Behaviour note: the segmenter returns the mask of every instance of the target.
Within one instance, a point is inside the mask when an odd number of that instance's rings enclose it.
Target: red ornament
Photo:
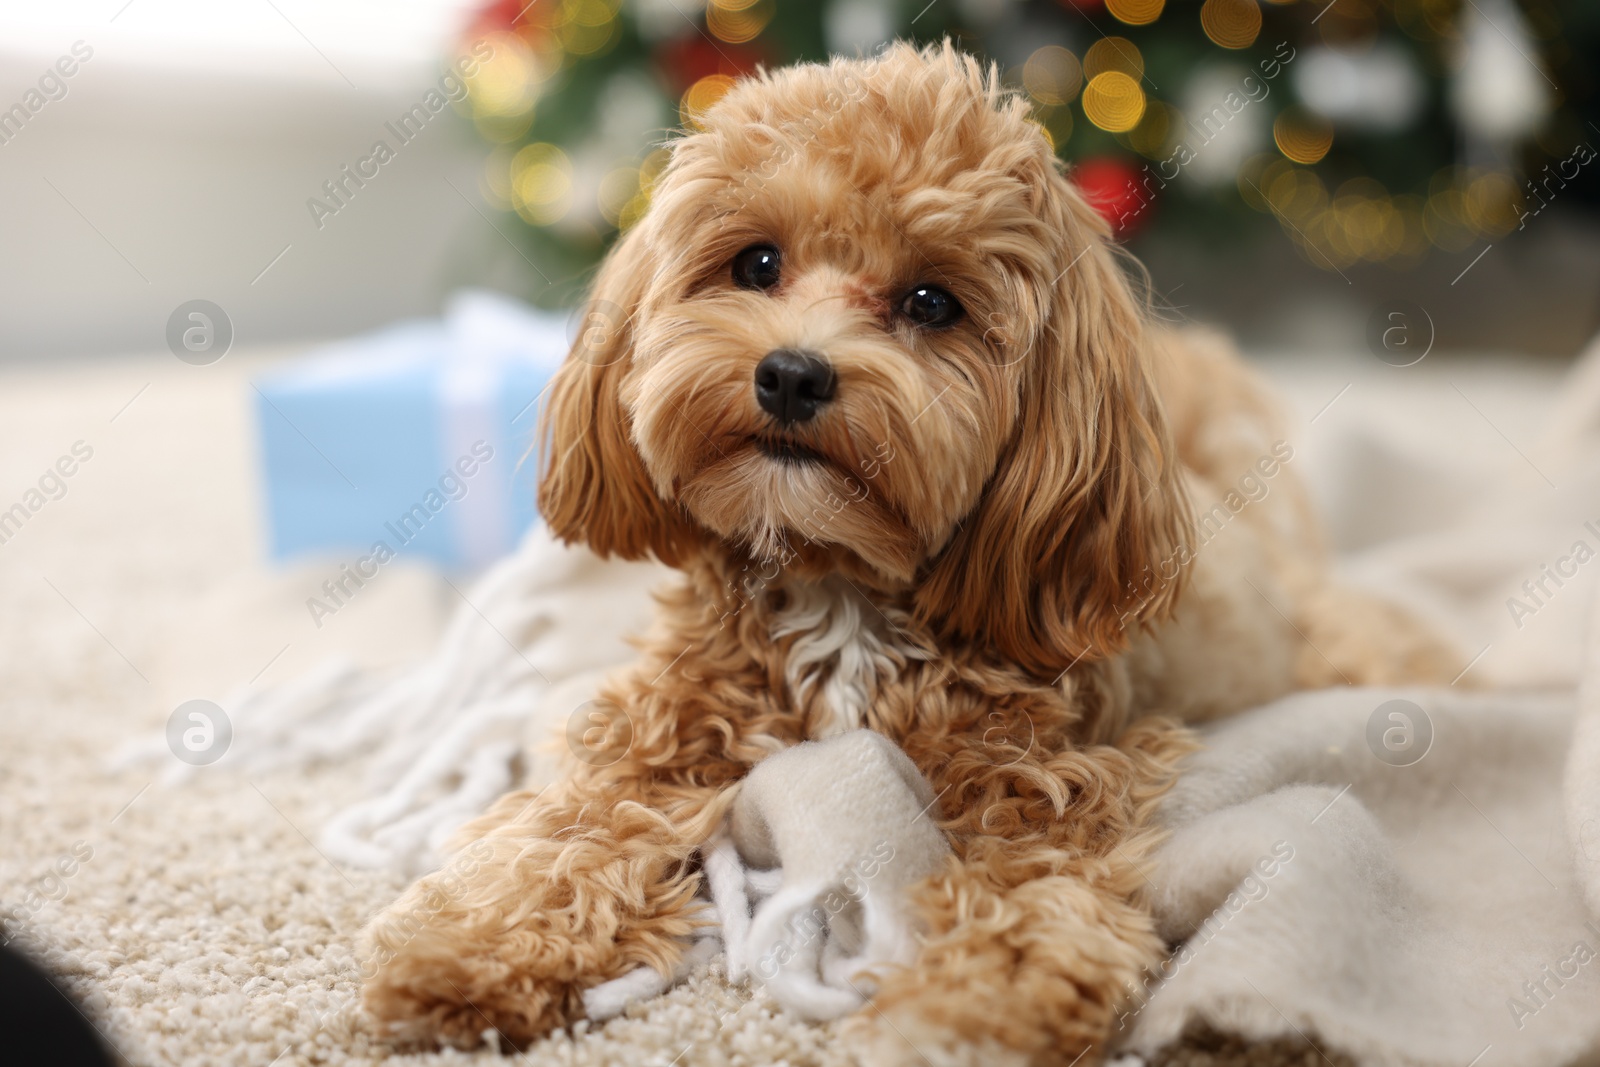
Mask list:
[[[681,37],[659,48],[656,55],[658,69],[664,81],[674,93],[680,94],[701,78],[714,74],[722,74],[736,79],[752,73],[761,65],[777,65],[765,47],[756,42],[744,45],[716,44],[699,35]]]
[[[528,5],[517,0],[493,0],[481,7],[472,22],[469,37],[495,31],[507,31],[513,28]]]
[[[1143,227],[1153,208],[1154,196],[1140,181],[1140,170],[1123,159],[1111,157],[1096,157],[1074,164],[1068,175],[1099,214],[1109,222],[1118,236],[1128,235]]]
[[[552,32],[551,23],[556,14],[556,5],[520,0],[490,0],[480,7],[467,27],[463,40],[471,43],[491,33],[515,33],[525,41],[535,46]]]

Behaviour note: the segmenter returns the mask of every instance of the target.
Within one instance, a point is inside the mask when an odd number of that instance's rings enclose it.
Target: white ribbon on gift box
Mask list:
[[[508,554],[515,546],[519,532],[512,530],[514,470],[523,457],[502,419],[507,409],[502,400],[508,366],[533,362],[552,374],[567,352],[567,323],[564,315],[536,311],[499,294],[468,290],[453,295],[445,312],[450,344],[440,377],[440,435],[446,463],[453,465],[459,457],[473,455],[473,446],[481,441],[493,448],[493,477],[470,479],[466,495],[451,505],[453,528],[461,562],[469,569],[478,569]],[[531,426],[534,418],[531,410],[519,419]]]
[[[460,458],[478,456],[475,447],[480,441],[492,448],[491,476],[476,475],[462,480],[466,487],[464,496],[450,504],[454,540],[461,563],[468,569],[481,568],[511,551],[514,539],[510,521],[512,480],[500,467],[516,462],[500,425],[499,391],[504,375],[504,362],[471,358],[451,359],[443,367],[440,383],[440,441],[448,465],[453,469]]]

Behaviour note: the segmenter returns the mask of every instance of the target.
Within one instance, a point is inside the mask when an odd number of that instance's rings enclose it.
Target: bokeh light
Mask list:
[[[1447,166],[1434,175],[1427,198],[1412,194],[1392,195],[1383,184],[1368,176],[1350,177],[1330,193],[1319,175],[1280,156],[1261,154],[1246,161],[1239,171],[1239,193],[1251,208],[1273,214],[1304,260],[1324,270],[1341,270],[1359,262],[1383,262],[1399,267],[1416,266],[1433,246],[1449,253],[1464,253],[1487,238],[1494,239],[1518,225],[1521,195],[1510,177],[1504,173]]]
[[[1064,47],[1049,45],[1037,49],[1024,64],[1022,78],[1025,89],[1039,102],[1057,106],[1068,103],[1076,97],[1082,84],[1083,72],[1076,56]]]
[[[686,127],[700,128],[700,117],[732,88],[735,80],[731,77],[720,73],[708,75],[699,79],[684,92],[680,102],[680,118]]]
[[[1166,156],[1173,140],[1172,133],[1182,125],[1182,115],[1174,108],[1159,101],[1150,100],[1139,123],[1128,132],[1128,143],[1135,151],[1148,158],[1158,158]]]
[[[485,42],[491,51],[488,59],[478,64],[475,74],[465,80],[469,90],[475,113],[480,116],[503,117],[518,116],[533,108],[536,95],[537,67],[533,51],[519,35],[512,33],[495,33],[487,36]]]
[[[522,218],[535,225],[548,226],[562,219],[571,208],[573,183],[571,162],[565,152],[557,146],[546,143],[532,143],[521,148],[512,160],[511,171],[512,206]]]
[[[1333,128],[1326,120],[1302,108],[1290,107],[1279,114],[1273,124],[1274,141],[1285,157],[1299,164],[1314,164],[1322,160],[1332,146]]]
[[[1241,49],[1250,46],[1255,40],[1261,29],[1262,17],[1256,0],[1205,0],[1200,13],[1201,24],[1207,36],[1219,46],[1231,49]]]
[[[1483,236],[1494,238],[1505,236],[1519,225],[1522,203],[1522,198],[1515,182],[1502,171],[1489,171],[1476,174],[1468,182],[1465,190],[1464,207],[1469,224]]]
[[[1106,7],[1109,13],[1119,20],[1130,25],[1145,25],[1155,21],[1163,11],[1165,0],[1106,0]]]
[[[707,28],[713,36],[728,43],[739,44],[750,41],[762,32],[777,12],[775,0],[713,0],[706,8]]]
[[[615,45],[620,37],[617,15],[621,0],[561,0],[550,23],[564,49],[575,56],[597,55]]]
[[[1116,37],[1106,37],[1094,43],[1085,54],[1083,64],[1084,75],[1091,80],[1104,72],[1122,72],[1137,81],[1143,77],[1145,68],[1144,58],[1135,44],[1126,38]]]
[[[1108,71],[1092,78],[1084,89],[1082,103],[1085,114],[1096,126],[1113,133],[1123,132],[1134,128],[1143,116],[1146,104],[1144,93],[1135,79],[1120,71]]]
[[[1290,167],[1276,173],[1264,188],[1268,202],[1273,211],[1292,220],[1304,223],[1309,222],[1314,215],[1326,208],[1329,198],[1321,179],[1313,172]]]

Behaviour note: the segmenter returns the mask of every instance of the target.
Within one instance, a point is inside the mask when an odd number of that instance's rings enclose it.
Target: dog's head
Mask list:
[[[581,334],[551,389],[540,510],[559,536],[632,559],[652,553],[671,564],[704,549],[769,557],[803,577],[841,570],[863,587],[910,594],[917,611],[945,640],[982,642],[1039,675],[1122,648],[1129,623],[1164,609],[1174,589],[1143,581],[1178,546],[1182,501],[1168,437],[1142,356],[1144,319],[1096,214],[1064,178],[1042,133],[981,67],[947,46],[919,51],[901,44],[873,59],[789,68],[741,82],[701,118],[701,129],[677,141],[646,216],[619,242],[600,271]]]

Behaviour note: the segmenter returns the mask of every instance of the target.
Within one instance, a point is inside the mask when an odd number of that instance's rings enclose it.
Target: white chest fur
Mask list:
[[[896,622],[841,579],[832,578],[820,583],[794,583],[786,587],[787,601],[771,622],[774,641],[793,636],[784,673],[791,698],[797,706],[819,699],[822,713],[813,717],[809,736],[816,741],[864,726],[867,710],[880,686],[893,682],[907,661],[930,658],[927,652],[916,645]]]

